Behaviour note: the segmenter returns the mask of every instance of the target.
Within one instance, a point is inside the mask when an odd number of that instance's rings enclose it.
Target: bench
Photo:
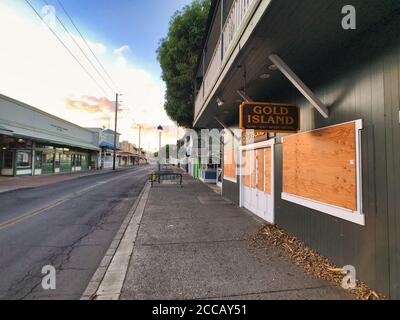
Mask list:
[[[154,172],[150,175],[151,187],[153,187],[155,182],[161,183],[161,181],[177,181],[177,185],[180,185],[182,188],[182,182],[183,178],[182,174],[173,172],[172,170],[165,170],[161,171],[158,171]]]

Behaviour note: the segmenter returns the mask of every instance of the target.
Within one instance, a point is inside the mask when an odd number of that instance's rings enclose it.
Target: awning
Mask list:
[[[13,130],[12,130],[7,127],[0,125],[0,134],[3,135],[13,136]]]
[[[101,141],[100,148],[110,149],[108,150],[114,150],[114,144],[104,141],[102,143]],[[116,148],[116,150],[121,150],[118,148]]]
[[[71,147],[95,151],[100,151],[100,148],[94,145],[79,141],[79,138],[73,137],[76,139],[71,138],[67,136],[62,136],[45,133],[30,130],[23,128],[12,126],[6,125],[8,126],[0,125],[0,134],[3,134],[19,138],[23,138],[32,140],[36,142],[49,143],[62,146]]]
[[[138,157],[138,155],[130,152],[125,152],[123,151],[118,153],[119,156],[130,157]]]

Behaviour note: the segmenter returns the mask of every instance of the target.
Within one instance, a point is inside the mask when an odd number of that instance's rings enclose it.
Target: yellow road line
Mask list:
[[[0,224],[0,231],[6,228],[17,224],[18,223],[26,220],[36,216],[56,207],[72,199],[82,195],[96,188],[97,187],[121,178],[131,175],[137,171],[132,172],[132,173],[122,176],[115,177],[111,179],[99,182],[94,185],[73,193],[43,208],[38,209],[31,212],[25,213],[17,217],[4,222]]]

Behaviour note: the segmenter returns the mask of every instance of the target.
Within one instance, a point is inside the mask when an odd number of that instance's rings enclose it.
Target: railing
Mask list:
[[[220,37],[214,50],[210,63],[204,76],[202,84],[195,101],[195,116],[197,116],[202,108],[208,97],[213,89],[225,63],[228,57],[226,53],[230,52],[235,44],[238,34],[244,22],[252,9],[259,0],[235,0],[233,3],[224,26]]]

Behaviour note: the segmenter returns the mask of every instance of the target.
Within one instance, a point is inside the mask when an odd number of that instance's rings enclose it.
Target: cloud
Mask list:
[[[93,51],[94,53],[99,54],[103,54],[107,53],[107,47],[103,44],[99,42],[94,42],[96,43],[90,42],[88,42],[88,43],[90,47]]]
[[[16,9],[13,0],[6,1],[0,0],[0,39],[8,46],[2,46],[0,64],[1,75],[0,80],[1,93],[9,96],[84,127],[91,127],[112,126],[114,118],[115,98],[111,91],[107,97],[88,76],[61,45],[50,31],[42,25],[40,20],[30,12]],[[166,128],[174,124],[168,117],[164,109],[165,85],[157,75],[151,73],[142,66],[133,63],[129,59],[130,48],[126,45],[114,50],[108,49],[105,45],[86,36],[88,43],[93,45],[104,55],[98,57],[123,94],[121,111],[118,123],[118,129],[122,134],[122,139],[138,142],[138,130],[131,127],[133,123],[146,124],[149,128],[148,133],[142,135],[142,145],[151,150],[158,145],[157,131],[151,134],[150,127],[155,128],[160,124]],[[74,52],[99,83],[104,85],[102,81],[83,57],[79,50],[75,48]],[[168,134],[166,130],[164,143],[172,143],[175,139],[173,134]],[[59,33],[72,49],[74,45],[68,35]],[[168,136],[172,136],[170,142],[166,140]],[[26,54],[26,48],[29,48],[29,55]],[[73,35],[80,42],[78,35]]]
[[[117,58],[117,60],[119,63],[126,64],[127,62],[127,58],[126,60],[125,54],[129,53],[130,51],[130,47],[127,45],[125,45],[121,47],[114,50],[114,54]]]
[[[127,45],[125,45],[121,47],[114,50],[114,54],[117,55],[123,55],[128,52],[130,51],[130,47]]]
[[[67,99],[67,106],[69,109],[73,109],[87,112],[92,113],[111,113],[115,112],[115,101],[111,101],[106,98],[99,98],[91,96],[84,96],[77,100],[70,98]],[[125,110],[119,105],[119,111]]]
[[[162,135],[164,138],[173,139],[177,140],[183,136],[185,132],[184,129],[169,125],[162,125],[163,128]],[[145,134],[156,135],[158,138],[158,131],[157,126],[156,126],[149,124],[140,124],[141,129],[143,134]],[[131,126],[132,129],[136,130],[140,129],[138,124],[135,124]]]

